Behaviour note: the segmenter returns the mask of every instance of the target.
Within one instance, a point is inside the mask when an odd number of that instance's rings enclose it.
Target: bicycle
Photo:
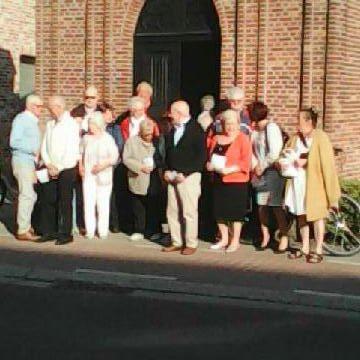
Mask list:
[[[324,249],[334,256],[351,256],[359,252],[360,252],[360,204],[354,199],[346,193],[342,193],[339,203],[339,207],[338,211],[330,211],[326,227],[326,233],[324,239]]]

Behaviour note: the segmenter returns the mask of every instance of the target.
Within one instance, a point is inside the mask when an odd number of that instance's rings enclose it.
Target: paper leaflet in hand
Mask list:
[[[47,168],[42,168],[44,169],[38,170],[36,172],[36,176],[39,182],[41,183],[45,183],[50,181],[50,180]]]
[[[215,154],[213,154],[211,158],[211,163],[216,170],[221,170],[225,168],[226,161],[226,157],[221,155]]]
[[[283,152],[282,156],[279,160],[279,162],[281,169],[281,175],[285,177],[293,178],[297,176],[298,176],[298,170],[294,165],[295,161],[298,157],[296,153],[293,149],[285,149]]]
[[[153,157],[152,157],[148,156],[150,157],[145,157],[143,160],[143,164],[148,167],[153,168],[154,168],[154,161]]]

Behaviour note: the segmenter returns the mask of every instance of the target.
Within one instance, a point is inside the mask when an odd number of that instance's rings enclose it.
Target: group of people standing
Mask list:
[[[47,122],[42,141],[38,123],[43,103],[37,95],[28,96],[25,110],[14,119],[10,138],[13,171],[19,186],[19,196],[17,218],[17,240],[42,242],[56,240],[55,244],[60,245],[72,242],[74,229],[91,240],[97,235],[104,240],[110,232],[128,231],[132,241],[144,239],[159,240],[162,230],[161,225],[168,225],[171,242],[162,248],[165,253],[177,251],[186,256],[195,253],[198,247],[199,219],[199,198],[207,199],[208,211],[200,211],[200,216],[206,216],[205,224],[217,223],[217,229],[212,236],[217,239],[210,249],[234,253],[238,248],[244,218],[254,206],[258,209],[262,238],[257,250],[265,250],[270,243],[269,212],[273,212],[280,232],[279,253],[287,252],[289,244],[287,234],[289,229],[288,212],[297,217],[303,244],[300,250],[288,255],[292,260],[304,256],[312,263],[321,262],[326,217],[330,208],[337,208],[340,192],[330,140],[322,130],[316,129],[317,116],[311,108],[300,111],[297,133],[288,140],[279,125],[268,117],[268,108],[264,103],[257,101],[245,107],[245,93],[240,87],[228,89],[226,107],[216,114],[214,97],[207,95],[201,101],[203,111],[196,117],[192,117],[188,103],[180,99],[172,103],[164,120],[156,121],[149,116],[153,89],[150,84],[143,82],[137,86],[135,96],[130,98],[127,112],[116,118],[113,107],[107,103],[100,103],[96,88],[91,86],[85,90],[84,103],[68,112],[64,97],[54,96],[48,100],[48,108],[52,119]],[[309,225],[314,224],[316,247],[314,251],[310,250]],[[38,210],[36,226],[32,226],[31,217],[36,200]],[[37,194],[33,186],[39,181]]]

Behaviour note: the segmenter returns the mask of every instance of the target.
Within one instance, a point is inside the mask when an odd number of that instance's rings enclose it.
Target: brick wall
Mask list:
[[[355,139],[359,134],[359,90],[360,2],[356,0],[338,0],[330,2],[329,29],[327,38],[327,0],[280,0],[237,0],[238,12],[237,42],[235,38],[235,12],[236,0],[213,0],[218,13],[221,30],[221,96],[234,82],[245,87],[248,101],[258,98],[266,101],[270,106],[272,116],[284,125],[290,132],[294,131],[299,107],[313,105],[319,112],[320,126],[324,126],[329,133],[335,145],[343,148],[347,156],[347,163],[343,168],[343,174],[350,177],[360,177],[359,146]],[[38,90],[45,98],[55,92],[64,94],[72,106],[81,101],[83,89],[88,84],[96,84],[103,98],[111,101],[119,112],[124,110],[133,85],[133,38],[137,20],[146,0],[46,0],[37,2],[37,49],[38,53],[37,80]]]
[[[360,130],[360,26],[360,2],[357,0],[350,0],[346,1],[334,1],[330,3],[329,24],[329,34],[326,99],[325,129],[329,132],[334,144],[344,150],[346,162],[343,165],[343,173],[350,177],[356,178],[360,178],[360,144],[359,140]]]
[[[13,109],[18,107],[19,100],[17,93],[19,92],[19,79],[20,55],[35,56],[35,0],[9,0],[7,1],[0,1],[0,96],[0,121],[8,121],[13,114]]]

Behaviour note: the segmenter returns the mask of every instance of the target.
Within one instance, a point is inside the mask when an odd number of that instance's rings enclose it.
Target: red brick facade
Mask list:
[[[353,0],[236,0],[213,0],[218,15],[221,32],[221,94],[235,82],[246,89],[248,102],[256,98],[266,100],[271,109],[272,116],[284,125],[289,131],[294,131],[300,106],[314,106],[319,112],[320,123],[329,133],[335,145],[344,149],[347,163],[343,165],[343,175],[355,178],[360,178],[360,144],[357,139],[360,134],[360,23],[360,1]],[[71,104],[80,102],[84,87],[88,84],[96,84],[105,100],[111,100],[119,112],[124,110],[128,98],[132,92],[133,82],[133,48],[135,27],[145,0],[37,0],[37,90],[45,98],[51,94],[58,93],[65,95]]]
[[[35,0],[12,0],[10,1],[0,1],[0,98],[0,121],[9,121],[8,113],[12,114],[11,108],[17,107],[19,101],[20,69],[20,56],[35,56]]]

